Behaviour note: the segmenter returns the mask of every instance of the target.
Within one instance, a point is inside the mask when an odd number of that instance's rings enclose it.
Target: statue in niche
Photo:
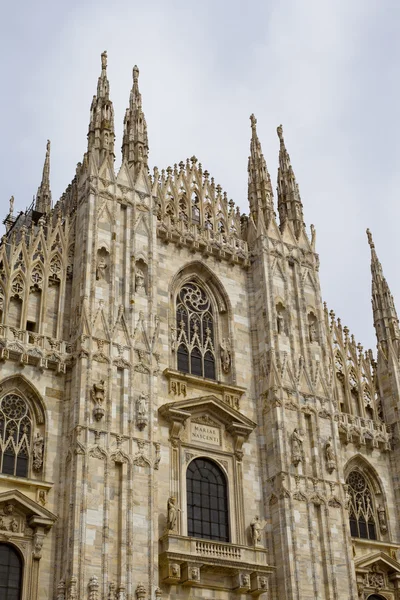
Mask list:
[[[15,518],[11,520],[10,526],[10,530],[15,533],[16,532],[17,532],[19,527],[18,526],[18,522]]]
[[[384,507],[380,504],[377,508],[379,524],[380,525],[380,529],[383,534],[387,532],[387,526],[386,513]]]
[[[277,317],[277,328],[278,334],[286,334],[285,313],[285,309],[281,302],[278,303],[276,307]]]
[[[325,444],[324,453],[325,454],[326,466],[329,473],[332,473],[333,471],[336,467],[336,459],[332,443],[332,437],[329,437]]]
[[[101,248],[98,252],[97,254],[96,275],[96,280],[106,280],[106,272],[108,267],[107,260],[107,254],[108,254],[105,248]]]
[[[220,356],[221,358],[222,369],[225,374],[228,374],[230,370],[231,366],[231,358],[230,343],[230,339],[226,340],[224,337],[221,344]]]
[[[176,505],[176,498],[171,496],[168,500],[168,506],[167,523],[167,527],[169,531],[176,531],[178,509]]]
[[[139,398],[138,396],[136,404],[137,410],[137,425],[139,430],[143,430],[146,425],[148,421],[147,414],[147,397],[144,393],[140,393]]]
[[[303,439],[299,432],[297,428],[295,428],[291,436],[292,463],[296,466],[302,461],[302,449]]]
[[[99,421],[101,420],[105,413],[105,411],[102,405],[104,401],[105,397],[105,383],[103,379],[98,382],[93,384],[92,393],[92,399],[95,404],[93,411],[93,415],[96,420]]]
[[[316,323],[316,319],[313,313],[310,313],[308,317],[308,321],[309,321],[308,325],[309,335],[309,340],[311,343],[316,342],[318,341],[318,337]]]
[[[145,286],[145,277],[143,271],[138,267],[136,268],[135,281],[135,288],[136,292],[142,293],[146,293]]]
[[[260,546],[261,544],[261,532],[264,528],[266,523],[264,520],[260,522],[260,518],[257,514],[252,520],[250,524],[251,530],[252,542],[254,546]]]
[[[39,471],[42,467],[43,463],[44,439],[40,432],[37,432],[33,443],[33,467],[35,471]]]

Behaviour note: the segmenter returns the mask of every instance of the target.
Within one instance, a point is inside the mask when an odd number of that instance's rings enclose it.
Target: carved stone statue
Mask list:
[[[167,527],[169,531],[176,531],[178,509],[176,505],[176,498],[171,496],[168,500],[168,508],[167,523]]]
[[[92,396],[93,400],[97,405],[101,406],[104,400],[105,394],[105,389],[104,380],[101,380],[97,383],[93,383]]]
[[[310,342],[316,342],[317,340],[317,333],[316,324],[314,320],[312,320],[309,324],[309,338]]]
[[[324,451],[326,463],[326,466],[329,473],[332,473],[333,471],[336,467],[336,459],[334,451],[332,444],[332,437],[329,437],[325,444]]]
[[[220,353],[221,359],[222,369],[225,374],[228,374],[230,370],[231,366],[231,361],[230,342],[229,337],[227,341],[224,337],[221,344],[221,349]]]
[[[18,526],[18,522],[15,518],[11,520],[10,526],[10,530],[13,532],[17,532],[19,527]]]
[[[277,317],[277,326],[278,334],[284,333],[284,318],[282,314],[278,312]]]
[[[258,515],[256,515],[252,520],[250,524],[251,528],[252,542],[254,546],[260,546],[261,544],[261,532],[265,526],[266,522],[264,521],[260,521],[260,519]]]
[[[148,421],[147,414],[147,397],[144,393],[140,393],[139,397],[138,397],[136,402],[137,414],[137,427],[141,430],[146,426]]]
[[[106,271],[108,266],[107,264],[107,260],[105,255],[99,253],[98,256],[96,268],[96,280],[105,280],[106,278]]]
[[[33,467],[35,471],[39,471],[42,467],[43,463],[44,439],[40,433],[41,432],[37,432],[33,444]]]
[[[7,530],[7,526],[4,520],[3,516],[0,515],[0,530]]]
[[[135,281],[135,288],[136,292],[140,292],[145,293],[145,279],[143,271],[138,267],[136,268]]]
[[[303,439],[299,432],[297,428],[295,428],[291,436],[292,463],[296,466],[302,461],[302,449]]]
[[[381,505],[380,504],[377,508],[379,524],[380,525],[380,529],[383,534],[387,532],[387,524],[386,513],[385,508]]]

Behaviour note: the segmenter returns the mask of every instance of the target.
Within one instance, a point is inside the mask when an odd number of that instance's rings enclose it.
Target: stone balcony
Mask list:
[[[352,442],[361,445],[369,445],[375,448],[380,448],[385,451],[390,451],[390,442],[391,436],[385,423],[345,413],[340,413],[335,417],[338,421],[338,427],[340,436],[346,444]]]
[[[200,587],[207,587],[207,575],[211,572],[220,574],[221,589],[226,589],[242,593],[248,593],[256,596],[267,593],[269,589],[269,578],[276,568],[267,565],[267,549],[260,547],[252,547],[181,536],[176,534],[166,533],[160,540],[160,582],[172,584],[190,585]]]

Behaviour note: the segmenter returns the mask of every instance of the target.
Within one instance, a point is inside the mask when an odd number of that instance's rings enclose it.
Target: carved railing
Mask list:
[[[196,541],[195,551],[198,555],[211,557],[222,558],[226,558],[232,560],[241,560],[242,556],[241,548],[230,544],[217,543],[213,542],[201,541]]]
[[[338,413],[336,419],[339,425],[339,432],[344,439],[345,443],[354,442],[361,444],[371,443],[373,447],[378,448],[382,446],[384,450],[390,450],[390,440],[391,438],[389,430],[385,423],[378,421],[344,413]]]

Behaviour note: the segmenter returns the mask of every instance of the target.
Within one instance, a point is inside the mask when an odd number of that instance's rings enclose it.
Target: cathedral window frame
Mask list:
[[[175,300],[176,312],[177,346],[177,370],[183,373],[217,381],[217,354],[216,350],[217,326],[214,316],[215,312],[211,294],[201,284],[192,278],[181,285],[177,291]]]
[[[18,560],[20,568],[18,591],[18,600],[22,600],[24,597],[24,580],[26,572],[25,563],[25,559],[19,548],[14,544],[7,541],[0,540],[0,567],[7,565],[2,565],[1,558],[1,548],[3,547],[9,549],[10,554],[16,556]],[[7,592],[10,588],[9,581],[7,586],[3,585],[3,581],[0,581],[0,593],[2,588],[6,590],[6,597],[9,597]]]
[[[351,537],[355,540],[378,541],[384,540],[389,535],[389,522],[387,508],[387,502],[383,492],[383,487],[377,475],[370,464],[366,462],[363,457],[359,455],[350,460],[344,471],[348,501],[349,528]],[[356,536],[352,534],[356,525],[360,534],[360,521],[366,524],[366,535],[362,536]],[[370,536],[370,532],[368,529],[368,517],[369,513],[373,519],[375,531],[375,537]],[[361,477],[365,483],[365,489],[358,482],[359,490],[356,484],[352,485],[349,481],[351,476],[355,476],[358,481]],[[385,527],[383,530],[380,514],[381,509],[384,513]],[[354,515],[356,523],[351,524],[351,516]],[[364,517],[362,521],[360,515]]]
[[[5,427],[0,429],[0,478],[12,478],[19,481],[45,481],[46,460],[46,424],[45,409],[42,399],[31,383],[27,381],[23,375],[9,377],[0,382],[0,386],[3,388],[0,397],[0,408],[5,398],[14,396],[22,401],[26,407],[26,413],[19,418],[13,419],[11,413],[5,418]],[[28,458],[26,474],[22,475],[18,474],[18,455],[23,448],[23,444],[27,442],[23,428],[26,418],[30,420],[29,442],[27,449]],[[8,448],[10,443],[18,451],[14,459],[14,473],[3,473],[4,450]],[[5,440],[5,435],[10,432],[6,429],[14,423],[17,429],[12,436],[12,443],[10,436]],[[14,422],[19,419],[19,423]]]

